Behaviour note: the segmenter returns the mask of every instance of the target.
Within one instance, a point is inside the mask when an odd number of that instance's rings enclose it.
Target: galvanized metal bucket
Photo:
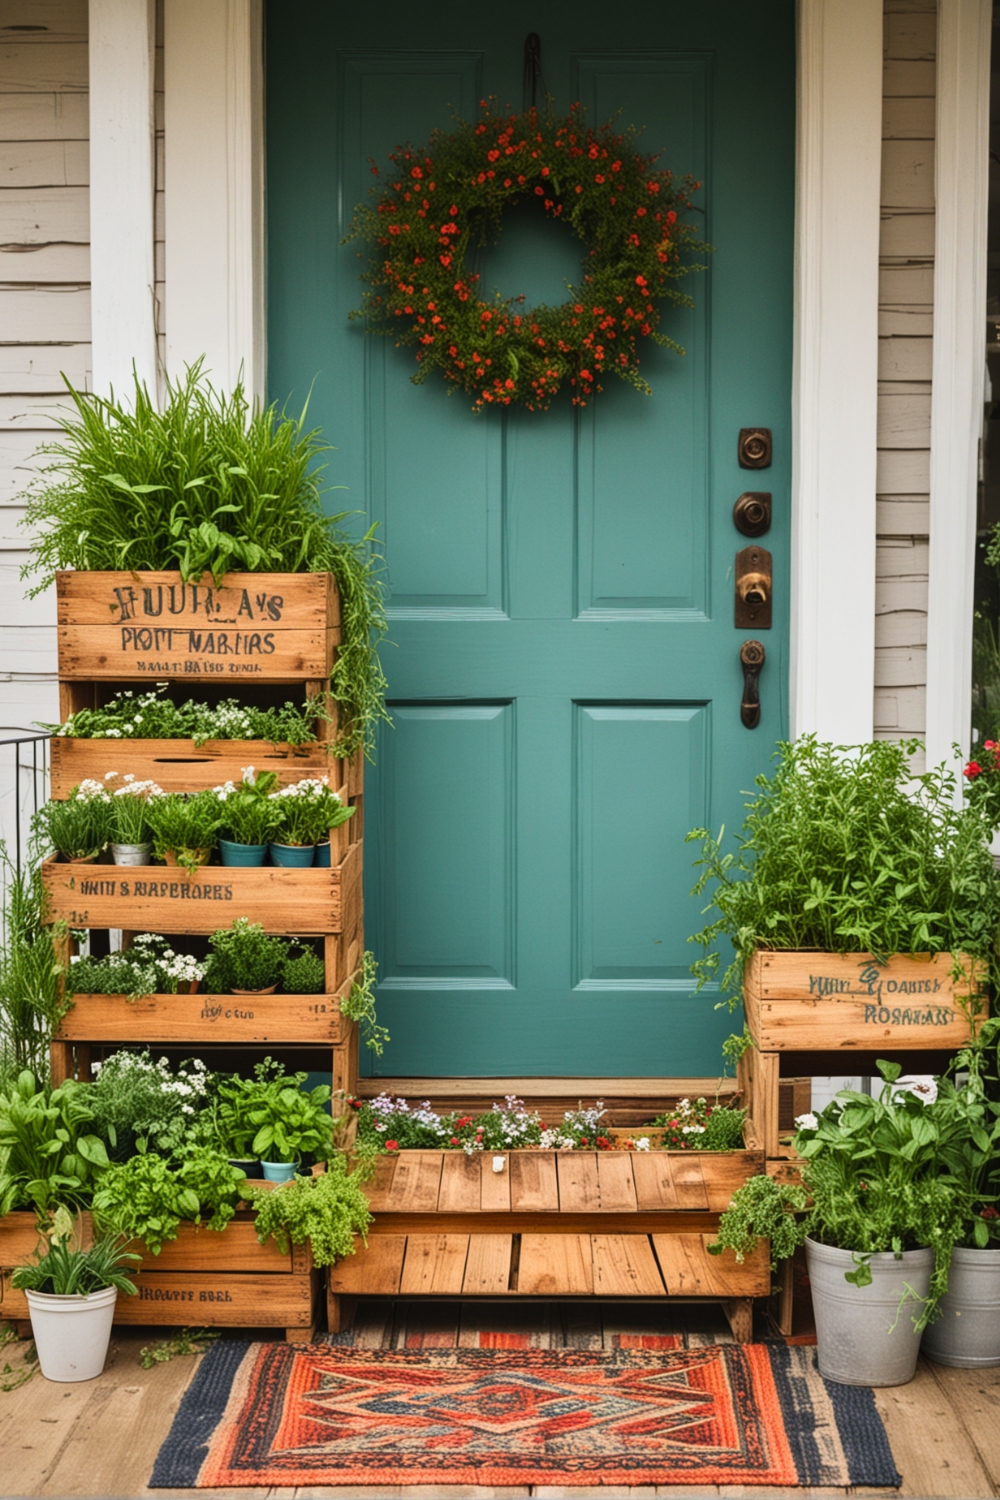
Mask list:
[[[974,1368],[1000,1365],[1000,1249],[959,1248],[955,1249],[949,1273],[948,1291],[942,1299],[938,1318],[924,1331],[922,1347],[924,1353],[935,1362],[959,1368]]]
[[[845,1273],[857,1269],[851,1252],[822,1245],[806,1238],[806,1254],[817,1334],[818,1369],[825,1378],[848,1385],[889,1386],[905,1384],[914,1377],[922,1336],[915,1326],[928,1292],[935,1254],[931,1249],[911,1250],[897,1257],[890,1252],[870,1256],[872,1283],[860,1287],[845,1281]]]

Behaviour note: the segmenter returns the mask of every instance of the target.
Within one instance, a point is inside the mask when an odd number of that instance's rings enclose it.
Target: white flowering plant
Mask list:
[[[191,699],[179,705],[166,696],[172,684],[163,682],[145,694],[122,690],[100,708],[79,710],[62,724],[42,724],[53,734],[66,737],[104,739],[190,739],[199,747],[212,739],[237,740],[259,740],[299,747],[316,742],[316,720],[326,717],[321,700],[308,699],[301,708],[287,701],[279,708],[264,709],[243,705],[233,698],[212,705]]]
[[[154,1061],[148,1049],[140,1052],[124,1050],[115,1053],[103,1063],[93,1065],[96,1076],[87,1100],[95,1116],[95,1130],[107,1142],[109,1156],[121,1161],[137,1152],[155,1152],[167,1158],[176,1157],[196,1131],[199,1117],[209,1102],[215,1078],[200,1058],[181,1063],[175,1073],[165,1056]]]
[[[105,774],[105,788],[111,793],[111,842],[123,845],[143,845],[149,840],[148,804],[151,799],[164,796],[164,792],[154,780],[138,780],[133,773],[122,774],[116,771],[111,771]]]
[[[727,1150],[742,1149],[745,1110],[720,1105],[718,1100],[710,1104],[703,1096],[693,1101],[686,1097],[652,1121],[653,1126],[663,1131],[662,1147],[671,1150]]]
[[[105,848],[113,833],[112,799],[106,788],[97,780],[86,779],[74,787],[66,800],[49,800],[35,813],[32,822],[33,835],[40,843],[56,850],[65,858],[74,859],[93,858]]]
[[[298,782],[271,793],[271,799],[278,811],[278,825],[273,841],[288,845],[314,845],[329,838],[330,831],[352,817],[356,808],[344,805],[338,794],[330,789],[327,778],[303,778]]]
[[[68,992],[78,994],[122,995],[133,1002],[145,994],[177,993],[181,984],[188,986],[201,981],[205,975],[205,965],[191,955],[176,953],[160,934],[144,933],[136,936],[128,949],[100,957],[75,957],[71,962],[66,982]]]
[[[238,783],[229,781],[212,789],[219,803],[222,832],[236,844],[260,846],[267,843],[274,835],[280,825],[280,814],[271,794],[278,785],[278,775],[272,771],[257,773],[253,766],[242,768],[242,780]]]

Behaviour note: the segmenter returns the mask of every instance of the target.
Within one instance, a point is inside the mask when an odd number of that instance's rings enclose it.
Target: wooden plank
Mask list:
[[[769,1245],[764,1241],[740,1264],[729,1249],[718,1256],[709,1255],[707,1247],[715,1237],[709,1234],[653,1234],[652,1240],[668,1295],[676,1296],[729,1297],[767,1296],[771,1288],[770,1257]]]
[[[306,1327],[312,1323],[313,1276],[245,1274],[207,1271],[180,1273],[142,1270],[137,1276],[138,1296],[118,1297],[114,1322],[125,1324],[166,1324],[187,1326]]]
[[[914,1380],[903,1386],[875,1389],[875,1406],[884,1424],[895,1462],[905,1477],[905,1492],[911,1496],[964,1499],[970,1496],[987,1496],[996,1491],[982,1456],[978,1434],[971,1436],[963,1421],[964,1400],[956,1407],[946,1399],[930,1364],[920,1359]],[[967,1400],[982,1392],[988,1371],[963,1372],[972,1378],[964,1388]]]
[[[594,1234],[591,1239],[594,1286],[595,1295],[656,1297],[664,1295],[664,1285],[647,1235],[598,1235]]]
[[[89,135],[89,102],[86,94],[59,93],[24,93],[7,93],[3,101],[3,132],[5,139],[12,141],[35,141],[47,139],[88,141]]]
[[[437,1207],[440,1213],[463,1212],[478,1212],[481,1205],[482,1157],[467,1157],[463,1151],[442,1153],[442,1167]]]
[[[219,589],[207,577],[198,584],[184,585],[177,572],[79,572],[57,574],[59,663],[60,676],[88,679],[109,678],[118,681],[209,678],[213,680],[288,680],[329,677],[335,645],[339,643],[339,618],[327,574],[229,574]]]
[[[63,94],[73,91],[87,92],[89,82],[87,41],[47,41],[41,46],[34,40],[20,38],[16,41],[5,38],[0,58],[0,94],[34,92]]]
[[[573,1151],[557,1154],[556,1165],[559,1187],[559,1204],[561,1212],[593,1213],[600,1210],[600,1190],[596,1152]]]
[[[352,930],[357,923],[361,873],[361,845],[351,845],[341,865],[328,869],[239,868],[207,866],[194,873],[174,867],[118,867],[111,865],[76,865],[48,860],[42,870],[49,920],[67,919],[75,927],[119,928],[135,931],[208,933],[229,925],[237,914],[262,923],[271,934],[316,935]]]
[[[409,1151],[398,1158],[395,1173],[383,1205],[383,1213],[420,1213],[437,1212],[440,1186],[442,1177],[442,1153],[434,1151]]]
[[[373,1098],[383,1091],[402,1096],[447,1100],[456,1105],[467,1100],[487,1098],[491,1101],[499,1096],[513,1094],[520,1098],[530,1097],[534,1106],[540,1100],[558,1100],[564,1109],[577,1104],[580,1099],[634,1099],[655,1101],[658,1107],[670,1101],[686,1097],[710,1096],[720,1091],[723,1096],[735,1092],[732,1079],[719,1076],[695,1077],[664,1077],[654,1076],[638,1078],[558,1076],[544,1078],[514,1076],[499,1078],[447,1077],[382,1077],[365,1080],[365,1095]]]
[[[132,1252],[142,1254],[141,1271],[183,1271],[242,1272],[292,1274],[292,1253],[282,1254],[272,1239],[260,1245],[253,1220],[232,1220],[223,1231],[216,1231],[189,1223],[181,1223],[176,1240],[166,1242],[157,1256],[140,1243],[134,1242],[127,1247]]]
[[[384,1235],[370,1241],[367,1247],[358,1243],[355,1253],[339,1261],[329,1269],[329,1289],[335,1293],[351,1293],[369,1296],[395,1296],[399,1290],[406,1247],[406,1235]]]
[[[539,1233],[569,1235],[592,1232],[597,1228],[603,1233],[644,1233],[715,1232],[719,1221],[719,1213],[686,1210],[673,1214],[659,1212],[603,1213],[596,1220],[594,1213],[508,1212],[451,1214],[445,1218],[436,1210],[411,1213],[399,1213],[383,1207],[369,1227],[369,1235],[412,1233],[426,1234],[443,1230],[456,1233]]]
[[[481,1169],[480,1186],[480,1207],[483,1212],[505,1212],[511,1209],[511,1167],[517,1153],[511,1152],[504,1154],[504,1168],[499,1173],[493,1170],[493,1152],[483,1152],[480,1156]]]
[[[753,1134],[757,1146],[769,1157],[778,1155],[779,1119],[779,1056],[777,1052],[761,1052],[753,1045],[745,1050],[739,1060],[737,1074],[747,1111],[747,1140]]]
[[[653,1211],[677,1211],[680,1207],[673,1174],[674,1154],[665,1152],[635,1152],[632,1164],[638,1209]]]
[[[597,1154],[596,1159],[600,1200],[600,1211],[605,1212],[626,1212],[637,1208],[636,1188],[633,1177],[632,1162],[633,1152],[603,1152]]]
[[[898,954],[881,966],[868,954],[773,953],[758,950],[747,966],[744,990],[747,1024],[761,1051],[796,1050],[880,1051],[890,1047],[954,1049],[968,1043],[971,1034],[967,1010],[979,1004],[984,968],[971,959],[962,960],[963,978],[955,982],[950,975],[954,961],[952,954]]]
[[[14,1210],[0,1217],[0,1266],[7,1269],[31,1260],[42,1242],[37,1230],[35,1212],[28,1210]],[[91,1213],[85,1212],[78,1216],[76,1233],[80,1248],[87,1248],[93,1241],[93,1226]]]
[[[520,1295],[592,1295],[594,1288],[591,1241],[588,1234],[530,1234],[522,1234],[516,1291]]]
[[[513,1153],[510,1162],[510,1210],[524,1213],[539,1212],[555,1213],[560,1210],[559,1192],[555,1153],[540,1151],[536,1153]]]
[[[454,1234],[419,1235],[410,1234],[408,1238],[400,1285],[400,1295],[459,1295],[462,1290],[470,1240],[468,1235]]]
[[[198,747],[189,739],[117,741],[56,736],[50,742],[51,772],[51,797],[61,801],[84,779],[102,780],[110,769],[130,772],[139,780],[153,780],[166,792],[195,792],[229,781],[240,782],[244,767],[251,763],[257,772],[274,771],[283,787],[306,777],[326,776],[346,804],[349,795],[343,783],[344,763],[329,756],[320,744],[298,748],[261,741],[210,740]]]
[[[364,1186],[373,1213],[379,1214],[386,1208],[391,1192],[393,1179],[400,1157],[393,1155],[383,1155],[376,1159],[374,1175],[371,1181]]]
[[[701,1153],[693,1152],[687,1155],[682,1154],[673,1159],[671,1165],[674,1183],[677,1194],[679,1207],[683,1209],[708,1209],[708,1192],[703,1169]]]
[[[973,1443],[996,1491],[1000,1492],[1000,1380],[1000,1368],[981,1368],[968,1372],[928,1361],[927,1368],[936,1383],[941,1404],[956,1414],[955,1426],[961,1435]]]
[[[257,1043],[341,1043],[347,1040],[351,1024],[340,1016],[340,1004],[352,985],[348,978],[337,995],[298,995],[278,994],[255,997],[204,994],[188,995],[162,994],[142,997],[131,1004],[125,996],[78,994],[55,1035],[59,1041],[174,1043],[209,1044],[224,1042]]]
[[[509,1289],[513,1236],[509,1235],[484,1235],[472,1234],[469,1239],[468,1255],[462,1289],[463,1295],[506,1295]]]

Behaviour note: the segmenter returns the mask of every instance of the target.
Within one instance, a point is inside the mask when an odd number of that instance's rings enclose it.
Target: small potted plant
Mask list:
[[[47,1380],[64,1383],[95,1379],[104,1369],[118,1292],[134,1294],[137,1288],[124,1272],[129,1262],[139,1264],[140,1256],[125,1251],[120,1237],[103,1237],[86,1249],[81,1248],[69,1210],[60,1204],[43,1234],[44,1243],[32,1262],[14,1268],[11,1285],[26,1293],[36,1349],[42,1374]]]
[[[235,919],[230,928],[216,930],[208,940],[212,951],[206,971],[206,987],[210,992],[261,995],[274,993],[281,979],[290,946],[285,939],[266,934],[262,924],[252,923],[244,916]]]
[[[207,790],[191,794],[169,793],[146,803],[146,811],[156,856],[168,864],[183,867],[190,873],[207,863],[215,846],[218,831],[222,818],[219,801],[213,791]]]
[[[255,1067],[255,1079],[242,1081],[240,1085],[243,1095],[240,1107],[255,1131],[250,1149],[260,1161],[265,1180],[279,1182],[291,1180],[304,1155],[323,1160],[330,1153],[333,1137],[333,1122],[327,1106],[332,1093],[328,1085],[320,1085],[306,1092],[302,1087],[308,1076],[305,1072],[284,1076],[279,1065],[269,1058]]]
[[[304,778],[298,782],[272,793],[271,797],[279,812],[279,825],[271,844],[271,856],[275,864],[300,867],[311,866],[314,862],[317,845],[324,841],[328,844],[330,831],[352,816],[355,808],[344,806],[339,796],[329,789],[326,778]],[[325,862],[329,865],[329,848]]]
[[[111,850],[115,865],[143,866],[150,862],[151,852],[148,807],[150,799],[163,796],[162,789],[152,780],[139,781],[131,772],[122,776],[122,785],[107,788],[111,791]],[[105,776],[106,783],[116,780],[119,773],[112,771]]]
[[[317,994],[323,992],[325,984],[325,965],[323,960],[312,948],[304,947],[299,953],[286,959],[283,972],[282,985],[285,992],[291,994]]]
[[[280,824],[279,810],[269,794],[278,786],[278,775],[273,772],[255,773],[254,767],[243,768],[242,781],[237,785],[231,781],[213,789],[221,809],[222,826],[227,836],[218,839],[222,864],[229,866],[263,866],[270,840]]]
[[[43,805],[35,815],[34,827],[65,862],[93,863],[105,848],[113,832],[111,798],[108,792],[99,782],[87,779],[74,788],[67,799],[61,801],[51,800]]]
[[[883,1386],[904,1384],[914,1377],[922,1333],[947,1287],[953,1248],[963,1235],[970,1213],[969,1187],[947,1168],[947,1161],[963,1131],[963,1122],[946,1102],[939,1107],[933,1078],[901,1078],[899,1065],[879,1061],[884,1083],[878,1098],[844,1090],[818,1115],[799,1116],[794,1144],[801,1158],[804,1189],[762,1175],[739,1187],[721,1221],[715,1253],[730,1247],[740,1261],[764,1237],[785,1257],[804,1240],[816,1323],[818,1366],[823,1377],[841,1384]]]
[[[235,1076],[219,1079],[207,1118],[211,1140],[234,1168],[241,1169],[249,1180],[263,1178],[262,1166],[252,1149],[258,1126],[249,1117],[253,1096],[244,1080]]]

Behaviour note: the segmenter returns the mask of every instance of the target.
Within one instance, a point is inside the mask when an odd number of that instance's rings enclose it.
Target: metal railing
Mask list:
[[[10,856],[19,871],[27,851],[31,817],[47,799],[49,780],[49,732],[15,726],[0,726],[0,836],[5,840]]]

